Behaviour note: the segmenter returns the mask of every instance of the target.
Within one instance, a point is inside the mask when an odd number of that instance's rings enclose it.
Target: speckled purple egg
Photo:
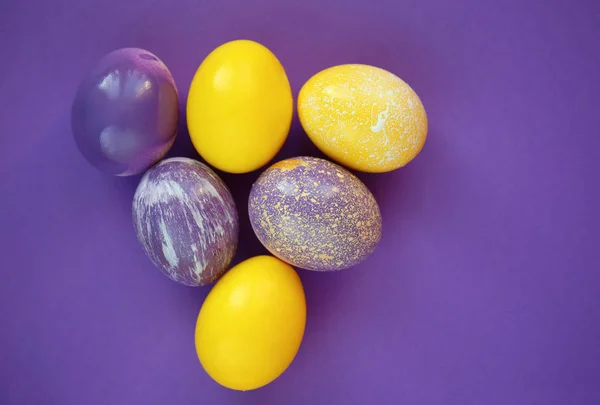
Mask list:
[[[297,157],[275,163],[260,176],[253,186],[249,198],[249,215],[252,226],[259,240],[272,254],[294,266],[305,269],[321,271],[346,269],[363,261],[373,253],[381,237],[382,221],[378,204],[368,188],[354,175],[338,165],[323,159],[308,157]]]
[[[167,67],[154,55],[146,50],[135,48],[123,48],[107,54],[88,72],[79,85],[72,107],[71,121],[73,134],[77,145],[84,157],[94,166],[105,173],[121,176],[126,176],[141,173],[164,156],[172,145],[177,133],[179,111],[177,90],[172,76]]]
[[[239,231],[238,216],[235,204],[229,190],[219,177],[207,166],[195,160],[186,158],[171,158],[163,161],[149,169],[142,178],[135,193],[132,210],[134,226],[139,240],[144,250],[153,263],[174,281],[190,286],[196,286],[208,284],[220,277],[227,269],[236,251]]]

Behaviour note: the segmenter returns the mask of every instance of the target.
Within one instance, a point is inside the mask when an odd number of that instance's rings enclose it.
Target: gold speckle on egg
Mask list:
[[[298,167],[299,166],[304,166],[305,164],[302,160],[298,159],[290,158],[292,159],[287,159],[280,161],[276,163],[271,166],[272,169],[278,169],[282,171],[289,171],[294,169]]]

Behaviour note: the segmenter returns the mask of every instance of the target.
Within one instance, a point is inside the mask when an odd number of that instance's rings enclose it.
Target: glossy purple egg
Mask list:
[[[259,240],[272,254],[294,266],[305,269],[321,271],[346,269],[362,262],[373,253],[381,238],[382,221],[378,204],[368,188],[354,175],[340,166],[326,160],[309,157],[299,157],[284,160],[274,164],[261,175],[252,187],[249,199],[249,215],[252,226]]]
[[[87,74],[80,83],[72,107],[71,121],[73,134],[77,145],[84,157],[94,166],[105,173],[121,176],[126,176],[141,173],[164,156],[172,145],[177,133],[179,109],[178,102],[178,93],[172,76],[167,67],[154,55],[146,50],[134,48],[123,48],[105,55]]]
[[[209,167],[195,160],[186,158],[169,158],[150,168],[143,176],[136,190],[132,207],[133,221],[137,236],[145,252],[152,262],[174,281],[190,286],[196,286],[208,284],[220,277],[227,269],[236,251],[239,231],[238,216],[235,204],[230,192],[224,183]]]

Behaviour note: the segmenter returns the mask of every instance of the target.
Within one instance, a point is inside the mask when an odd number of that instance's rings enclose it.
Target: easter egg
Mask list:
[[[134,48],[124,48],[112,52],[101,58],[82,80],[78,88],[72,107],[71,123],[76,145],[85,158],[94,166],[105,173],[121,176],[127,176],[141,173],[164,156],[173,144],[178,128],[178,95],[174,80],[166,66],[154,55],[146,50]]]
[[[274,54],[263,45],[249,40],[236,40],[222,45],[211,52],[201,64],[194,76],[189,92],[187,104],[187,120],[190,136],[197,151],[209,164],[223,171],[233,173],[243,173],[252,171],[265,165],[275,156],[285,142],[291,124],[293,109],[293,101],[290,85],[283,67]]]
[[[347,167],[364,172],[388,172],[404,166],[417,156],[425,144],[428,128],[426,112],[420,99],[413,89],[399,77],[385,70],[372,66],[356,64],[333,66],[316,74],[303,85],[298,96],[298,110],[301,123],[305,131],[316,146],[331,159]]]
[[[195,342],[197,354],[203,368],[215,381],[224,386],[236,390],[252,390],[270,383],[282,374],[292,362],[301,344],[306,322],[306,305],[304,291],[299,277],[292,267],[278,259],[271,256],[257,256],[240,263],[227,272],[215,285],[206,298],[198,315],[195,332]]]
[[[273,255],[299,268],[322,271],[346,269],[362,262],[374,251],[381,237],[382,220],[378,204],[369,190],[357,177],[338,165],[323,159],[308,157],[298,157],[280,161],[268,168],[253,184],[249,199],[249,217],[255,233],[260,241]]]
[[[215,280],[225,272],[235,253],[238,241],[238,216],[234,201],[227,187],[222,181],[209,167],[195,160],[186,158],[169,158],[150,168],[143,176],[135,192],[132,210],[134,227],[139,241],[148,257],[159,268],[172,280],[190,286],[205,285]]]

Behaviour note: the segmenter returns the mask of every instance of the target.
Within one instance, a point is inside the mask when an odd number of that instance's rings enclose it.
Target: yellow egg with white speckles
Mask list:
[[[299,93],[298,102],[298,110],[301,123],[308,136],[320,150],[330,158],[343,165],[356,170],[374,173],[391,171],[404,166],[416,157],[425,144],[428,128],[426,112],[420,99],[413,89],[404,81],[390,72],[373,66],[357,64],[349,64],[331,67],[316,74],[306,82]]]

